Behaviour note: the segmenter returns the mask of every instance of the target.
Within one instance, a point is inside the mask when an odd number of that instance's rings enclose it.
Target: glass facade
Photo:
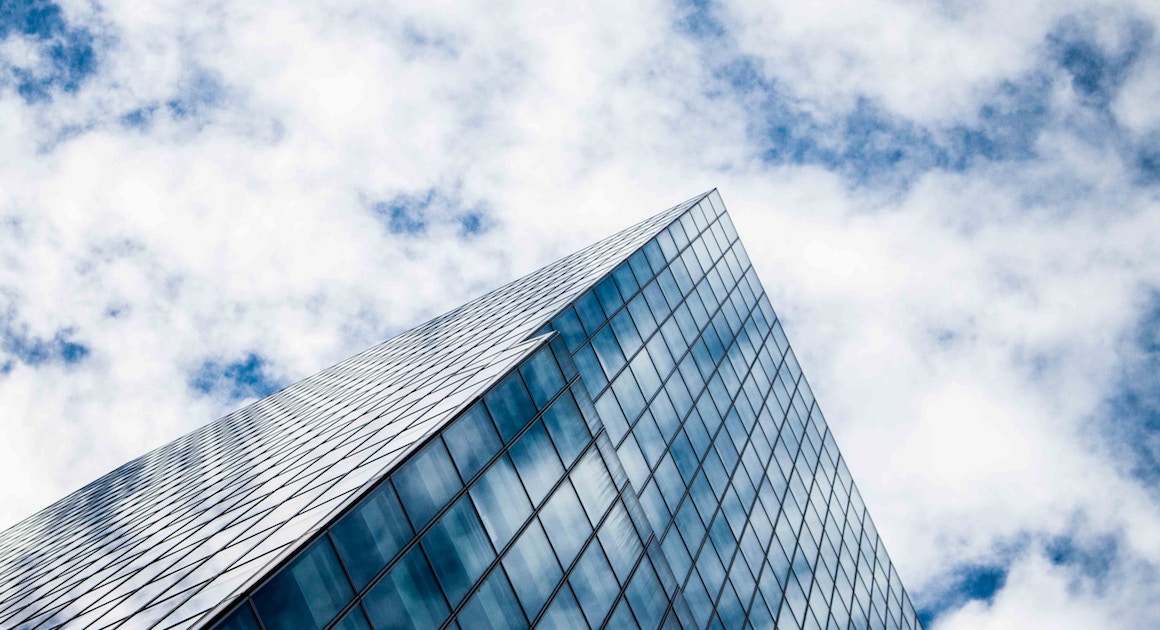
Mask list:
[[[709,192],[527,276],[129,464],[0,535],[0,626],[16,628],[216,627],[223,630],[451,628],[862,628],[912,630],[921,626],[716,191]],[[173,498],[151,514],[138,509],[158,495]],[[79,521],[80,534],[58,529]]]

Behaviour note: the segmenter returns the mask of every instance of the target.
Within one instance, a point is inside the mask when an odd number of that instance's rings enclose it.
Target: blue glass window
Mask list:
[[[564,473],[563,467],[542,421],[536,421],[509,450],[510,456],[533,504],[538,505]]]
[[[509,458],[505,455],[495,462],[473,486],[469,492],[478,510],[488,533],[496,548],[502,548],[510,539],[531,513],[531,506],[513,466]]]
[[[548,348],[544,348],[521,366],[520,371],[536,405],[541,408],[548,404],[552,399],[564,386],[564,379],[554,357]]]
[[[640,566],[626,590],[626,597],[642,628],[655,628],[659,627],[666,608],[667,597],[650,562],[642,562]],[[727,626],[730,627],[741,627],[741,624]]]
[[[502,570],[498,569],[493,571],[464,607],[457,617],[461,627],[470,630],[520,630],[528,628],[528,623],[513,592],[509,581]]]
[[[216,626],[215,630],[260,630],[256,619],[248,602],[244,602],[232,614]]]
[[[445,431],[443,437],[462,478],[469,481],[503,445],[487,411],[482,404],[476,403]]]
[[[549,499],[539,513],[539,517],[546,530],[551,533],[550,541],[557,554],[560,562],[567,567],[575,558],[580,549],[591,533],[591,527],[580,502],[570,482],[565,480]]]
[[[461,487],[460,480],[442,440],[437,438],[393,475],[392,480],[398,493],[400,501],[411,520],[412,525],[418,530],[425,526]]]
[[[322,629],[352,598],[354,593],[340,565],[336,554],[328,538],[324,536],[318,539],[302,554],[253,595],[253,601],[264,626],[269,630],[294,629]]]
[[[594,290],[605,313],[612,314],[623,304],[623,298],[618,290],[612,277],[610,276],[599,283]]]
[[[397,499],[393,487],[388,483],[383,483],[348,514],[332,527],[331,533],[338,552],[357,589],[361,590],[395,555],[413,536],[413,531]]]
[[[567,346],[568,352],[574,352],[586,339],[587,335],[574,309],[569,307],[552,322],[552,325],[555,330],[559,331]]]
[[[487,536],[470,500],[465,496],[456,503],[431,529],[424,537],[422,543],[436,575],[443,587],[448,599],[453,605],[458,603],[470,587],[479,578],[495,556]]]
[[[599,520],[616,495],[616,491],[611,478],[597,450],[591,448],[578,462],[571,475],[573,483],[583,505],[591,520],[595,522]]]
[[[627,311],[623,311],[611,319],[611,326],[615,334],[616,338],[624,352],[624,357],[629,357],[635,354],[638,349],[642,346],[643,342],[636,327]]]
[[[503,565],[511,579],[518,598],[529,618],[535,617],[562,578],[562,571],[540,523],[534,520],[513,545],[504,558]]]
[[[599,627],[618,595],[619,586],[610,566],[599,544],[594,541],[584,552],[569,578],[569,583],[591,627]]]
[[[639,287],[639,283],[628,263],[623,263],[612,272],[612,277],[616,282],[621,294],[626,300],[635,293]]]
[[[419,546],[415,546],[364,596],[363,604],[375,630],[429,630],[439,627],[450,611],[425,556]]]
[[[536,408],[518,374],[513,373],[486,395],[484,401],[494,420],[504,441],[508,441],[524,427],[536,412]]]
[[[565,392],[543,415],[544,423],[553,442],[563,460],[565,466],[570,466],[591,440],[591,434],[571,392]]]
[[[574,361],[581,375],[587,391],[590,397],[596,397],[608,382],[602,365],[599,361],[591,345],[586,343],[574,357]]]
[[[606,375],[610,378],[614,376],[627,361],[610,327],[604,327],[592,338],[592,347]]]
[[[617,577],[622,585],[627,579],[643,550],[637,533],[633,526],[623,503],[618,502],[609,514],[599,531],[598,535],[608,560],[612,565]]]
[[[539,625],[544,628],[586,628],[587,624],[578,603],[569,586],[564,585],[545,611]]]
[[[588,335],[592,335],[607,319],[594,293],[589,291],[576,300],[574,305],[579,318],[584,328]]]
[[[366,617],[361,607],[356,605],[353,609],[346,614],[333,628],[333,630],[372,630]]]

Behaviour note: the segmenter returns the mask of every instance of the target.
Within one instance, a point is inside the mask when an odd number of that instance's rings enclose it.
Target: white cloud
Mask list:
[[[722,82],[716,63],[737,52],[756,56],[762,72],[784,85],[789,107],[830,120],[863,96],[916,123],[973,124],[987,90],[1035,69],[1056,19],[1083,7],[1060,3],[731,5],[712,10],[734,34],[738,49],[720,50],[675,28],[684,10],[660,3],[460,7],[350,2],[324,5],[232,2],[221,6],[107,1],[99,10],[69,6],[69,18],[99,34],[97,71],[76,92],[29,105],[7,84],[0,92],[0,305],[29,338],[49,339],[65,329],[91,353],[76,366],[15,364],[0,380],[0,476],[18,481],[0,489],[0,523],[12,522],[129,458],[222,414],[240,403],[203,396],[189,386],[192,373],[207,360],[229,362],[257,352],[275,380],[292,381],[583,244],[713,186],[719,186],[907,586],[933,603],[955,563],[1015,563],[993,605],[969,604],[936,627],[1016,627],[1032,618],[1107,627],[1125,620],[1119,605],[1154,592],[1160,513],[1152,489],[1124,473],[1097,438],[1123,360],[1122,349],[1160,275],[1153,249],[1160,236],[1155,191],[1136,186],[1132,163],[1112,140],[1093,138],[1074,120],[1094,118],[1059,68],[1048,69],[1050,115],[1029,159],[916,174],[903,191],[857,186],[822,165],[764,165],[752,133],[754,103]],[[1123,599],[1072,585],[1074,568],[1052,564],[1037,546],[1009,552],[1017,541],[1075,534],[1080,521],[1084,536],[1122,539]],[[420,237],[392,234],[373,204],[434,188],[444,192],[445,220],[458,209],[486,208],[493,229],[463,241],[454,222],[434,221]],[[1154,51],[1131,72],[1113,110],[1123,127],[1143,133],[1156,127],[1147,105],[1156,76]],[[0,48],[0,66],[36,63],[38,51],[11,37]],[[120,123],[135,111],[140,126]],[[1160,619],[1150,608],[1135,620]]]

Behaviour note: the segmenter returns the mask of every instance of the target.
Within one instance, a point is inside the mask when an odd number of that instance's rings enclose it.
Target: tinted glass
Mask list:
[[[396,497],[393,487],[385,482],[332,528],[331,533],[338,552],[356,587],[360,590],[384,567],[413,535],[413,531]]]
[[[548,542],[547,536],[538,522],[533,521],[520,536],[504,558],[503,565],[511,579],[519,600],[530,619],[535,617],[562,577],[562,571]]]
[[[517,372],[508,376],[504,381],[485,396],[485,403],[500,432],[501,437],[506,441],[510,440],[532,417],[537,412],[534,404]]]
[[[486,409],[482,404],[476,403],[444,432],[444,439],[453,460],[462,478],[470,480],[501,447],[502,443]]]
[[[422,543],[436,575],[450,603],[457,604],[470,587],[481,575],[495,556],[487,536],[469,498],[464,496],[440,518],[424,537]]]
[[[283,571],[278,574],[253,596],[253,601],[264,626],[269,630],[296,629],[319,629],[325,626],[353,596],[353,591],[340,565],[328,538],[324,537],[319,539]]]
[[[474,486],[470,490],[470,495],[478,510],[489,536],[497,548],[503,548],[531,513],[531,505],[512,464],[510,459],[505,455],[489,468]]]
[[[528,627],[528,623],[513,592],[509,581],[502,570],[496,570],[491,573],[487,579],[464,607],[457,617],[461,627],[465,629],[500,630],[520,630]]]
[[[449,609],[421,547],[415,546],[390,571],[390,572],[368,592],[363,601],[367,614],[376,630],[423,630],[437,628],[449,613]]]
[[[419,529],[426,525],[431,519],[461,487],[458,475],[442,440],[436,439],[395,473],[392,478],[400,500],[415,528]]]

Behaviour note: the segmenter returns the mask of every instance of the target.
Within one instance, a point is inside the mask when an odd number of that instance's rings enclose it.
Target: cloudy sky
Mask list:
[[[634,221],[716,186],[720,190],[928,629],[1156,627],[1160,619],[1160,5],[1153,2],[1005,1],[623,2],[484,4],[382,1],[0,0],[0,528],[14,522],[132,457]]]

